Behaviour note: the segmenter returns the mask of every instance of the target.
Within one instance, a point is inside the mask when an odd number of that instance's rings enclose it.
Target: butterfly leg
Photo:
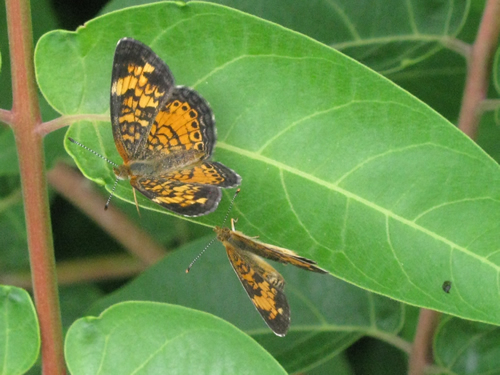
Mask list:
[[[232,230],[233,231],[237,230],[235,228],[235,223],[237,223],[238,219],[239,218],[234,219],[233,217],[231,220],[231,224]],[[248,238],[255,239],[255,238],[259,238],[259,236],[248,236]]]
[[[134,188],[132,188],[133,192],[134,198],[135,203],[139,218],[140,216],[141,218],[141,216],[138,203],[136,193],[136,189]]]
[[[235,228],[235,223],[237,223],[238,219],[239,218],[233,219],[235,218],[231,218],[231,223],[232,231],[233,231],[237,230]]]

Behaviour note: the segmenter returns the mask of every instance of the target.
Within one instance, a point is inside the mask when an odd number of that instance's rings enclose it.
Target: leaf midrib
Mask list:
[[[335,184],[323,180],[293,167],[269,158],[257,153],[234,146],[221,141],[216,145],[223,149],[272,166],[303,178],[324,187],[337,192],[372,209],[405,225],[431,237],[469,256],[478,260],[488,266],[493,268],[498,274],[500,267],[484,258],[472,252],[466,248],[420,225],[397,214],[390,210],[380,206],[360,196],[342,188]]]

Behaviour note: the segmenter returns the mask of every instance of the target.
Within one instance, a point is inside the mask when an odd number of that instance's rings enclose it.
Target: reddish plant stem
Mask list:
[[[424,374],[429,364],[433,363],[432,356],[432,340],[439,321],[440,313],[435,311],[422,308],[420,314],[415,337],[409,360],[409,368],[408,375],[419,375]]]
[[[162,258],[166,253],[162,246],[156,243],[149,234],[137,227],[128,217],[115,207],[111,205],[106,212],[104,208],[106,200],[94,189],[90,186],[89,181],[85,179],[82,175],[63,163],[58,163],[48,174],[48,178],[51,185],[63,196],[69,201],[81,210],[120,243],[123,247],[143,261],[147,265],[153,264]]]
[[[500,0],[488,0],[486,5],[476,39],[472,47],[471,53],[468,63],[468,68],[466,81],[458,123],[458,127],[471,138],[475,140],[481,116],[481,104],[486,98],[493,56],[497,47],[498,38],[500,31]]]
[[[59,305],[54,254],[45,170],[44,152],[42,138],[33,131],[36,125],[41,123],[41,118],[36,86],[33,62],[33,42],[29,0],[6,0],[6,5],[13,91],[12,123],[18,154],[27,231],[28,246],[33,283],[34,298],[40,326],[41,340],[42,372],[46,375],[59,375],[66,374],[63,351],[62,326]]]

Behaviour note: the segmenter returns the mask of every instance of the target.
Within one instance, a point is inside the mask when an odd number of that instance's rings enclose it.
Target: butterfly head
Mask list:
[[[118,179],[122,180],[126,180],[130,178],[130,169],[128,165],[122,164],[123,165],[113,167],[113,170],[117,178]]]
[[[231,231],[229,228],[225,227],[214,226],[214,232],[216,232],[217,238],[219,241],[223,242],[227,241],[230,237],[231,235]]]

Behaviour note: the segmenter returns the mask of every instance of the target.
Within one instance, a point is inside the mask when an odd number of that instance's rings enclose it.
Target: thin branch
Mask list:
[[[481,104],[486,98],[493,57],[496,49],[500,30],[500,0],[488,0],[486,5],[476,39],[473,45],[469,62],[466,81],[459,118],[458,127],[466,134],[475,140],[481,116]]]
[[[407,341],[402,338],[391,333],[387,333],[382,331],[377,330],[373,333],[369,331],[365,334],[379,340],[385,341],[387,343],[395,347],[408,354],[410,354],[412,350],[412,343]]]
[[[472,46],[469,44],[458,39],[449,37],[446,37],[441,40],[442,45],[447,48],[465,57],[467,61],[471,58],[470,57],[472,50]]]
[[[78,283],[102,281],[106,281],[125,278],[133,276],[144,270],[147,266],[142,262],[136,258],[129,255],[119,254],[121,255],[95,257],[84,259],[64,261],[58,262],[57,269],[58,281],[59,285],[68,285]],[[15,273],[0,274],[0,284],[14,285],[26,289],[30,289],[32,285],[31,275],[30,272],[15,272]]]
[[[61,116],[53,120],[41,123],[35,129],[36,132],[41,135],[44,136],[49,133],[56,130],[69,125],[75,122],[84,120],[91,121],[110,121],[109,115],[83,114],[77,115],[67,115]]]
[[[12,112],[8,110],[0,109],[0,122],[3,123],[8,124],[6,125],[12,126]]]
[[[19,164],[24,203],[30,264],[33,278],[33,294],[39,322],[41,338],[41,356],[42,374],[47,375],[62,375],[66,374],[63,350],[62,326],[59,305],[52,234],[45,169],[43,138],[33,132],[36,125],[41,123],[41,117],[33,63],[33,41],[31,16],[29,0],[6,0],[6,9],[11,65],[13,98],[12,115],[12,128],[14,133],[19,160]]]
[[[482,101],[480,107],[481,112],[490,111],[492,111],[500,109],[500,99],[486,99]]]
[[[440,314],[435,311],[422,308],[420,314],[415,337],[410,357],[409,358],[409,375],[423,375],[428,366],[433,363],[432,356],[432,339],[438,323]]]
[[[82,175],[63,163],[58,163],[48,174],[49,183],[63,196],[82,211],[114,238],[127,250],[148,265],[153,264],[165,256],[166,252],[162,246],[158,244],[151,238],[149,234],[139,228],[123,213],[114,206],[110,206],[108,210],[104,212],[105,198],[94,189]]]

